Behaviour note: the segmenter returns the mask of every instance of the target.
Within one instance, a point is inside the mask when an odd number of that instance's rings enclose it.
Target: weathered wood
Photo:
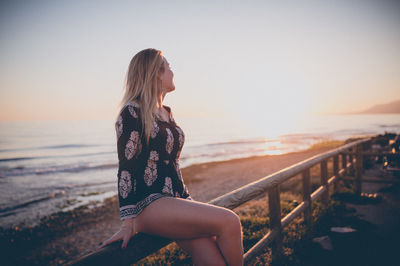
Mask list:
[[[121,249],[122,241],[115,242],[105,247],[98,251],[94,251],[68,263],[65,265],[129,265],[134,263],[156,251],[163,247],[172,242],[172,240],[170,239],[139,233],[133,236],[129,242],[129,245],[125,249]]]
[[[363,156],[364,157],[362,153],[363,153],[363,149],[364,145],[363,144],[359,144],[358,147],[359,147],[359,151],[358,151],[360,158],[360,166],[359,164],[360,169],[361,177],[364,172],[364,160]]]
[[[342,168],[345,169],[345,173],[347,173],[347,155],[343,153],[341,154],[342,158]]]
[[[351,170],[353,167],[353,163],[349,162],[347,164],[346,171],[346,175],[353,176],[355,175],[352,175]]]
[[[275,214],[273,219],[275,223],[279,225],[279,229],[273,229],[254,246],[248,251],[244,257],[247,261],[256,255],[255,251],[262,249],[277,237],[277,243],[282,242],[281,228],[291,222],[298,214],[304,211],[305,221],[310,232],[312,228],[312,198],[317,197],[320,193],[318,190],[311,194],[311,190],[309,174],[309,168],[340,153],[342,153],[359,144],[369,141],[369,139],[364,139],[353,142],[336,149],[315,156],[256,181],[219,197],[208,202],[215,205],[232,209],[265,193],[272,188],[278,185],[304,171],[308,173],[308,178],[303,178],[303,185],[304,191],[303,198],[305,201],[298,206],[289,214],[281,220],[280,210],[279,193],[271,194],[273,200],[278,201],[279,207],[275,206]],[[124,265],[132,264],[149,255],[172,242],[173,240],[139,233],[131,239],[126,249],[121,250],[121,242],[114,243],[98,251],[91,252],[82,257],[68,263],[68,265]],[[349,155],[350,159],[347,165],[347,169],[354,166],[352,155]],[[322,194],[326,188],[321,188]],[[279,255],[281,251],[274,253]],[[331,179],[327,182],[330,183]]]
[[[336,176],[338,175],[339,169],[339,155],[335,155],[333,158],[333,175]],[[334,192],[338,192],[338,187],[339,189],[338,183],[339,182],[334,182]]]
[[[361,184],[362,172],[362,160],[361,149],[361,145],[357,145],[356,147],[356,151],[357,155],[356,154],[355,180],[355,191],[356,195],[361,195],[362,183]]]
[[[399,153],[385,152],[373,152],[363,151],[361,154],[364,156],[400,156],[400,154]],[[354,156],[358,153],[354,152],[342,152],[342,154],[349,155],[354,155]]]
[[[390,179],[384,178],[386,179],[376,178],[361,178],[360,181],[362,182],[379,183],[399,183],[400,181],[399,179]],[[355,181],[355,179],[351,177],[344,177],[340,179],[342,179],[348,181]]]
[[[253,246],[253,247],[248,250],[244,256],[244,259],[245,265],[247,264],[256,256],[263,250],[274,240],[278,233],[278,231],[273,229]],[[298,216],[303,212],[304,212],[307,206],[305,202],[302,202],[281,220],[281,228],[283,228],[287,226]]]
[[[349,154],[350,167],[349,171],[349,175],[355,175],[354,158],[353,154],[354,150],[354,147],[353,147],[349,150],[351,150],[351,154]]]
[[[329,180],[328,178],[327,186],[328,184],[328,189],[332,184],[336,184],[339,180],[339,177],[337,176],[332,176]]]
[[[270,226],[271,230],[275,230],[279,233],[278,234],[272,244],[272,259],[275,260],[280,258],[282,254],[282,243],[281,220],[281,212],[280,197],[280,193],[279,186],[274,186],[268,190],[268,198],[269,210]]]
[[[212,200],[208,203],[227,208],[233,209],[248,201],[266,193],[267,190],[272,187],[282,183],[300,173],[306,169],[315,165],[350,148],[355,145],[369,140],[369,138],[356,141],[345,145],[336,149],[317,155],[281,170],[230,192]]]
[[[346,175],[346,170],[348,169],[344,168],[341,168],[343,169],[340,169],[337,175],[338,180],[339,179]],[[329,181],[328,179],[328,183],[329,185]]]
[[[271,231],[260,240],[251,248],[248,250],[244,256],[244,265],[248,265],[250,261],[266,248],[275,238],[278,234],[278,230],[269,230]],[[283,228],[288,225],[298,216],[305,210],[306,206],[307,205],[303,202],[302,202],[294,209],[281,220],[281,228]]]
[[[321,186],[318,188],[312,193],[310,199],[311,197],[311,202],[315,201],[317,199],[323,195],[327,190],[327,187],[325,186]]]
[[[276,230],[272,229],[260,240],[244,254],[243,261],[244,259],[244,265],[249,265],[252,259],[253,259],[257,256],[262,252],[263,252],[265,248],[271,244],[280,233]]]
[[[312,203],[310,195],[311,195],[311,191],[310,172],[310,168],[304,170],[302,174],[303,195],[303,202],[305,203],[306,207],[304,211],[304,221],[306,228],[306,236],[307,238],[311,236],[312,232]]]
[[[298,216],[303,213],[307,206],[304,202],[302,202],[294,209],[281,220],[281,225],[283,229],[285,227]]]
[[[327,187],[328,175],[327,161],[325,160],[320,163],[321,173],[321,185],[325,187]],[[327,189],[322,196],[321,200],[324,205],[327,206],[329,202],[329,190]]]

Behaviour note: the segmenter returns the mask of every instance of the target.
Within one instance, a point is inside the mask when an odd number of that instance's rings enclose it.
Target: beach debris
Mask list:
[[[333,251],[333,246],[330,238],[328,237],[330,236],[320,236],[322,237],[313,238],[312,242],[320,244],[323,249],[331,251],[332,249]]]
[[[350,233],[355,232],[358,230],[348,227],[333,227],[330,229],[332,232],[339,233]]]

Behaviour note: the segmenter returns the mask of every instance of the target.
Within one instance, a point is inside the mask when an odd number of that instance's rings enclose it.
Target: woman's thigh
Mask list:
[[[221,229],[228,224],[237,219],[237,215],[229,209],[224,208],[196,201],[170,197],[163,197],[155,201],[145,208],[140,215],[137,216],[135,220],[136,231],[171,238],[176,240],[183,239],[190,239],[215,236],[219,234]]]

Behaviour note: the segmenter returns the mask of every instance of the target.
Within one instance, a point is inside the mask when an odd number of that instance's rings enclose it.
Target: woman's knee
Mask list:
[[[172,238],[181,239],[203,237],[207,237],[213,235],[220,235],[228,232],[236,234],[241,228],[239,217],[232,211],[226,208],[219,207],[199,202],[187,202],[189,201],[170,198],[161,198],[156,201],[144,209],[143,212],[136,217],[137,227],[137,231],[158,234]],[[162,219],[162,223],[158,222]]]
[[[239,217],[236,213],[232,212],[230,219],[230,226],[231,226],[233,230],[241,232],[241,222]]]
[[[223,219],[220,220],[220,229],[225,232],[228,231],[231,233],[236,233],[240,232],[241,234],[241,224],[240,219],[238,215],[232,211],[228,209],[226,209]]]

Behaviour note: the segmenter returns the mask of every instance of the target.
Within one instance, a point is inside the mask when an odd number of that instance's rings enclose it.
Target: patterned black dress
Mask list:
[[[142,124],[141,123],[140,107],[137,102],[133,101],[125,105],[121,110],[119,117],[115,124],[117,137],[117,146],[119,163],[118,176],[118,190],[121,220],[132,217],[136,217],[143,209],[154,201],[162,197],[178,197],[192,200],[182,178],[179,163],[179,157],[185,140],[185,136],[182,130],[175,122],[170,107],[164,105],[164,107],[169,113],[169,122],[164,121],[157,117],[152,130],[148,147],[146,144],[145,137],[141,135]]]

